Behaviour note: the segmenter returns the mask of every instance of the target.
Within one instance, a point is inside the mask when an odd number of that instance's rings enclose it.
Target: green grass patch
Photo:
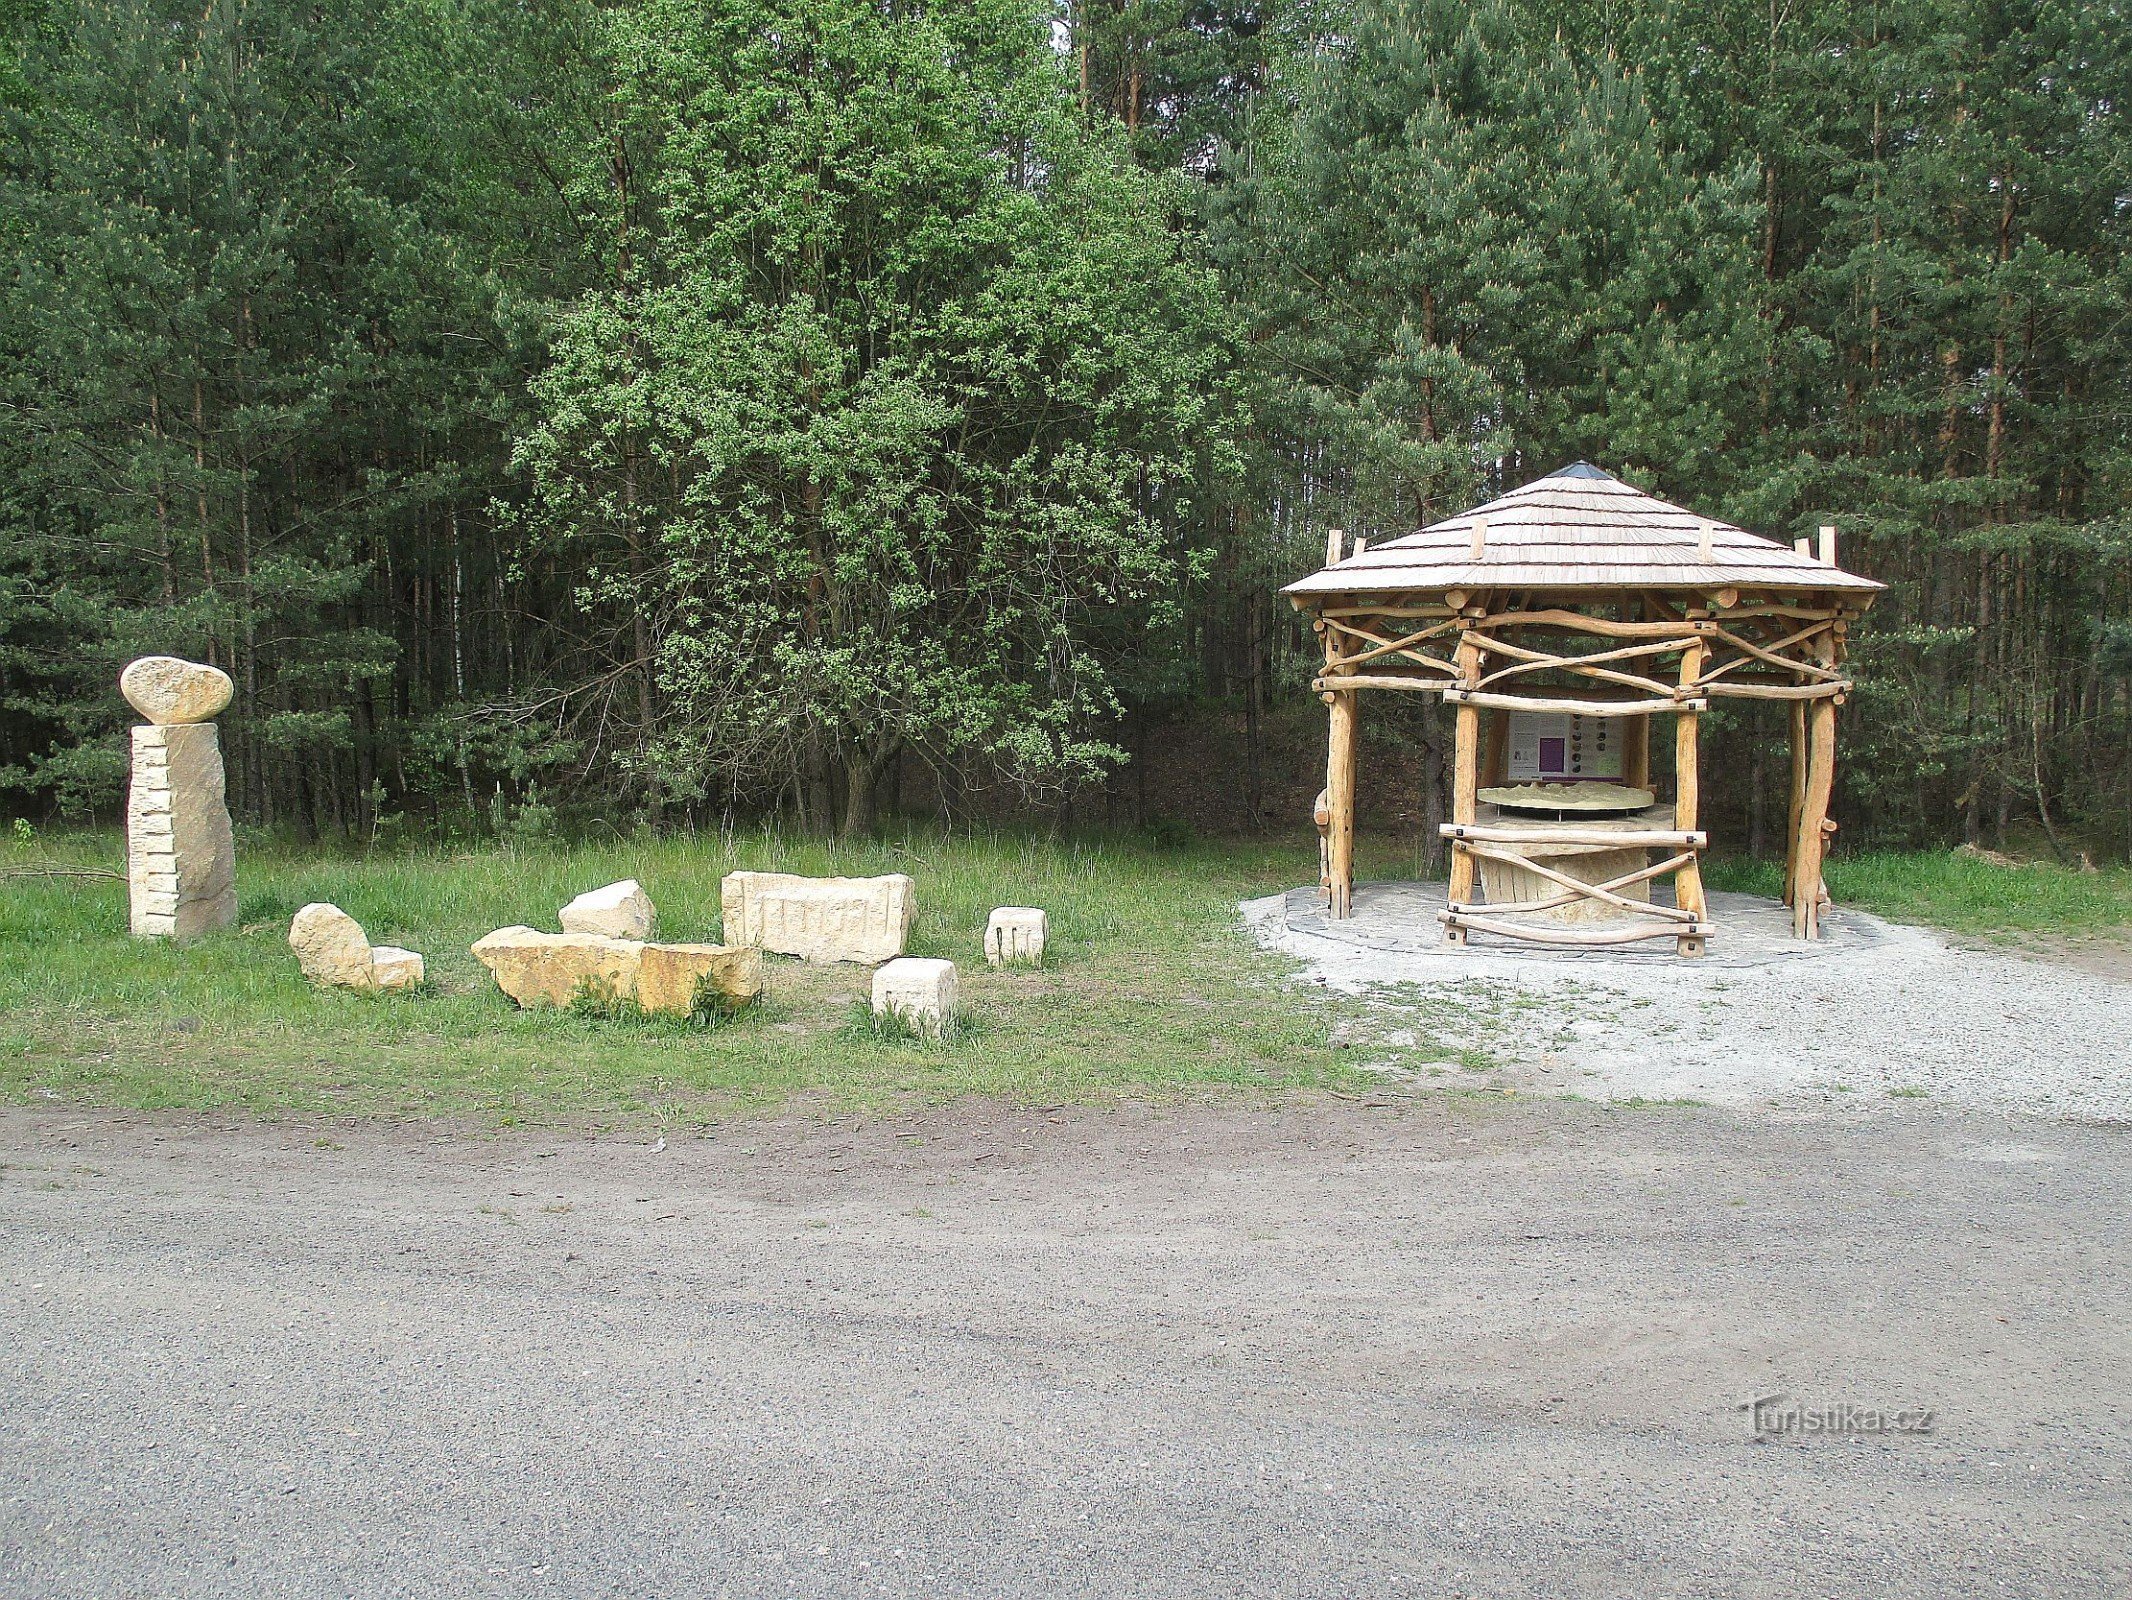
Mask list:
[[[1926,924],[1981,937],[2120,934],[2132,930],[2132,870],[2115,866],[2087,872],[2044,861],[2003,866],[1984,857],[1951,852],[1876,852],[1835,858],[1826,869],[1831,893],[1839,905],[1856,905],[1891,920]],[[1781,863],[1723,861],[1711,863],[1705,879],[1714,888],[1772,896],[1781,893]]]
[[[500,1123],[637,1114],[703,1121],[809,1098],[840,1106],[878,1107],[978,1093],[1049,1099],[1357,1087],[1367,1082],[1328,1041],[1333,1024],[1360,1004],[1288,983],[1289,963],[1254,949],[1236,923],[1235,902],[1313,879],[1310,845],[1084,842],[916,831],[844,847],[764,833],[456,852],[432,847],[360,857],[239,839],[240,929],[180,945],[129,939],[122,881],[48,877],[0,878],[0,1100],[358,1116],[469,1115]],[[956,959],[969,1012],[943,1041],[917,1042],[853,1024],[871,977],[863,966],[817,968],[772,957],[762,1004],[675,1020],[600,1005],[522,1013],[499,992],[468,946],[499,925],[555,926],[556,909],[582,890],[637,876],[659,907],[661,938],[714,941],[720,934],[719,878],[734,867],[853,874],[905,871],[917,879],[919,910],[910,953]],[[356,916],[372,940],[421,950],[430,979],[419,993],[397,996],[315,990],[302,980],[285,942],[289,916],[310,900],[329,900]],[[998,904],[1040,904],[1050,912],[1050,945],[1043,969],[989,970],[980,949],[987,913]],[[123,846],[101,831],[0,841],[0,872],[46,863],[117,867]]]

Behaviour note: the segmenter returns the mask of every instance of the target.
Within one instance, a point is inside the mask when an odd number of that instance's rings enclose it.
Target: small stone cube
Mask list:
[[[419,953],[399,947],[379,946],[370,950],[373,987],[380,992],[395,992],[419,987],[424,980],[424,960]]]
[[[917,958],[901,958],[889,961],[875,970],[872,982],[872,1010],[877,1015],[899,1015],[924,1034],[938,1036],[953,1013],[957,998],[957,970],[953,961]]]
[[[1043,909],[1020,907],[999,907],[991,912],[985,934],[984,946],[987,962],[994,967],[1017,963],[1041,965],[1048,937],[1048,916]]]

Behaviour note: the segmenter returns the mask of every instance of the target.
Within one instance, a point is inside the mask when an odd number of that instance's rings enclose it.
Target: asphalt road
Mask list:
[[[738,1123],[703,1138],[241,1126],[55,1111],[0,1113],[0,1592],[10,1596],[1637,1596],[2120,1596],[2132,1590],[2132,1142],[2123,1128],[1915,1110],[1806,1116],[1421,1102],[1043,1112],[968,1106],[886,1123]],[[1931,1433],[1755,1438],[1742,1401],[1780,1391],[1807,1407],[1930,1408]]]

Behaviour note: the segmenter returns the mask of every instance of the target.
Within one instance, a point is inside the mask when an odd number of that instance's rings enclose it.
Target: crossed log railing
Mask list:
[[[1719,698],[1790,701],[1793,760],[1786,893],[1800,937],[1817,938],[1834,755],[1834,709],[1853,688],[1840,666],[1853,607],[1726,591],[1708,597],[1642,596],[1642,618],[1617,618],[1523,599],[1491,609],[1488,597],[1449,592],[1440,604],[1328,604],[1315,614],[1326,661],[1313,686],[1333,710],[1328,789],[1320,798],[1324,898],[1336,915],[1346,915],[1351,882],[1355,694],[1364,689],[1437,694],[1457,712],[1452,820],[1441,828],[1453,851],[1450,902],[1442,915],[1449,941],[1462,944],[1469,929],[1553,944],[1614,944],[1649,938],[1675,938],[1682,954],[1700,954],[1711,928],[1699,871],[1708,836],[1699,831],[1699,717]],[[1482,712],[1555,712],[1624,720],[1625,783],[1649,783],[1649,718],[1674,715],[1676,794],[1672,829],[1483,828],[1476,823]],[[1668,848],[1664,861],[1591,883],[1504,848],[1518,843],[1563,845],[1573,852]],[[1492,904],[1475,895],[1482,860],[1515,866],[1559,887],[1557,894]],[[1549,916],[1582,900],[1604,907],[1615,920],[1588,926],[1563,925]],[[1674,906],[1635,901],[1619,891],[1671,876]]]

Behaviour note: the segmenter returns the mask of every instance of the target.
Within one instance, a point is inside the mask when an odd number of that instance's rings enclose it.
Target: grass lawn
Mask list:
[[[1259,1091],[1366,1084],[1328,1040],[1342,1002],[1286,983],[1287,963],[1253,948],[1236,925],[1235,902],[1314,877],[1308,841],[1173,848],[915,832],[901,840],[839,848],[764,834],[350,858],[239,840],[240,929],[178,946],[127,938],[123,882],[39,877],[0,878],[0,1099],[343,1115],[457,1114],[504,1122],[568,1115],[643,1114],[702,1121],[807,1096],[835,1105],[876,1107],[975,1092],[1062,1101],[1229,1086]],[[735,866],[858,874],[905,870],[917,880],[920,909],[910,953],[956,959],[972,1027],[964,1039],[931,1046],[874,1038],[853,1009],[870,982],[865,967],[815,968],[771,957],[767,1002],[715,1027],[516,1010],[467,950],[476,937],[503,924],[555,927],[556,908],[583,889],[635,875],[659,907],[662,938],[716,939],[721,875]],[[308,900],[332,900],[360,920],[374,942],[408,945],[427,957],[427,991],[400,998],[311,989],[284,943],[290,915]],[[991,906],[1037,904],[1051,913],[1050,948],[1043,971],[989,971],[980,937]],[[118,867],[123,845],[115,833],[76,833],[0,845],[0,870],[56,861]]]
[[[1834,858],[1826,869],[1831,894],[1839,905],[1854,905],[1894,921],[1927,924],[1970,936],[2026,942],[2051,936],[2122,937],[2132,932],[2132,871],[2116,866],[2085,872],[2039,861],[2010,866],[1958,852],[1872,852]],[[1782,867],[1776,862],[1719,861],[1705,873],[1710,887],[1771,896],[1781,893]]]
[[[707,1121],[793,1102],[873,1110],[979,1092],[1054,1102],[1211,1091],[1363,1090],[1382,1083],[1330,1042],[1335,1025],[1366,1007],[1289,981],[1289,963],[1253,948],[1236,923],[1236,901],[1310,881],[1316,866],[1309,840],[1154,845],[913,831],[901,839],[841,847],[767,834],[348,856],[239,841],[240,929],[179,946],[127,938],[123,882],[49,877],[0,878],[0,1100],[355,1116],[451,1114],[498,1122],[618,1116]],[[663,938],[716,939],[721,874],[739,866],[827,873],[911,872],[921,906],[910,953],[956,959],[971,1028],[951,1044],[878,1038],[863,1020],[868,969],[770,959],[766,1002],[716,1026],[515,1009],[467,949],[484,932],[514,922],[554,928],[556,908],[580,891],[629,875],[641,878],[660,910]],[[1968,934],[2030,939],[2046,933],[2122,934],[2132,923],[2132,875],[1919,854],[1842,857],[1829,870],[1838,901]],[[356,915],[374,940],[423,951],[431,982],[416,996],[365,996],[307,986],[284,942],[289,918],[307,900],[330,900]],[[1041,904],[1052,917],[1045,969],[992,972],[981,961],[981,928],[996,904]],[[118,835],[84,832],[0,843],[0,873],[38,864],[120,865]],[[1362,879],[1411,876],[1411,840],[1362,840]],[[1775,866],[1715,862],[1712,885],[1773,895]],[[1462,1053],[1423,1034],[1412,1048],[1368,1054],[1418,1068]]]

